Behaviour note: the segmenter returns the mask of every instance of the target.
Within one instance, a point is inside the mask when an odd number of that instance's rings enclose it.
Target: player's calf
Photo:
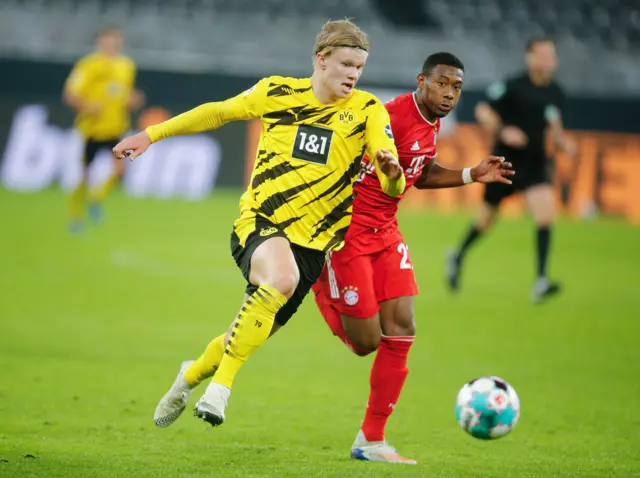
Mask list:
[[[457,291],[460,286],[460,275],[463,261],[468,251],[495,223],[497,217],[499,200],[497,203],[494,198],[489,198],[490,202],[486,199],[480,206],[478,210],[476,219],[467,232],[458,248],[451,248],[447,253],[445,267],[448,285],[452,291]]]
[[[555,216],[555,201],[552,189],[548,184],[540,184],[530,187],[525,191],[525,195],[528,205],[536,224],[536,247],[537,269],[537,278],[532,291],[532,299],[534,303],[538,303],[560,292],[560,285],[549,280],[547,276],[547,267],[549,258],[552,230],[551,226]]]
[[[385,301],[380,304],[380,320],[383,333],[378,351],[372,367],[370,379],[370,393],[367,407],[361,429],[364,438],[371,442],[384,442],[386,422],[395,408],[401,393],[408,371],[407,365],[408,355],[414,340],[415,330],[415,324],[413,318],[413,299],[410,295]]]

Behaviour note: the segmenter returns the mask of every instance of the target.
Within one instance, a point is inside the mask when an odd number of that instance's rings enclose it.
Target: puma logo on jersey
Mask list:
[[[260,236],[264,237],[265,236],[269,236],[278,232],[278,229],[275,227],[268,227],[270,228],[265,228],[261,229],[260,234]]]
[[[420,150],[420,146],[417,140],[412,146],[411,149],[412,151],[416,151]]]

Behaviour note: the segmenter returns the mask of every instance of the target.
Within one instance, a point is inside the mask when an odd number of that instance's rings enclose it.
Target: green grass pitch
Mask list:
[[[469,255],[460,296],[451,296],[444,287],[442,259],[447,246],[457,241],[468,223],[469,216],[403,212],[400,218],[421,289],[416,305],[418,336],[410,357],[410,372],[404,392],[388,425],[387,438],[404,455],[419,460],[417,467],[350,461],[347,454],[364,412],[372,357],[357,358],[329,333],[310,296],[294,320],[252,357],[237,379],[224,426],[213,430],[191,416],[189,409],[173,427],[158,430],[151,421],[156,403],[173,380],[182,359],[195,358],[210,339],[225,329],[236,313],[243,294],[243,280],[229,253],[229,234],[240,193],[217,190],[210,199],[199,203],[128,198],[118,194],[108,201],[104,225],[89,228],[81,238],[66,233],[66,196],[55,190],[23,195],[0,191],[0,476],[67,477],[266,477],[503,477],[615,477],[640,476],[640,230],[612,219],[586,223],[563,220],[554,228],[551,273],[566,285],[565,294],[539,307],[528,302],[534,272],[533,229],[527,220],[503,220]],[[486,374],[500,375],[515,387],[523,403],[520,423],[510,435],[493,443],[475,440],[459,429],[454,416],[455,395],[466,380]]]

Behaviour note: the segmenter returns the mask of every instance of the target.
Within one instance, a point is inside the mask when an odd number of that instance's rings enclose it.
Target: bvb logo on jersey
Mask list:
[[[354,120],[355,118],[353,112],[350,110],[344,110],[339,113],[338,117],[341,122],[346,125],[347,125],[351,124]]]

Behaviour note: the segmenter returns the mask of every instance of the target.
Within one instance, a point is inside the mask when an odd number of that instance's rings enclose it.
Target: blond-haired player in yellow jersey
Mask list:
[[[344,20],[326,23],[317,37],[314,52],[314,70],[311,78],[290,78],[273,76],[262,79],[253,87],[226,101],[205,104],[126,139],[113,148],[116,158],[134,158],[145,152],[151,144],[173,135],[193,133],[214,129],[234,120],[261,119],[262,130],[250,185],[240,200],[240,215],[234,224],[231,239],[232,254],[248,283],[244,303],[228,331],[215,338],[197,360],[183,362],[175,382],[158,404],[153,418],[157,426],[166,427],[175,421],[185,408],[193,389],[206,378],[214,377],[195,407],[195,415],[214,426],[223,424],[227,402],[234,379],[241,367],[260,345],[293,315],[323,270],[326,252],[341,248],[351,219],[353,187],[363,154],[373,157],[385,193],[395,197],[404,191],[405,177],[398,161],[387,111],[376,97],[355,88],[367,60],[369,45],[366,34],[351,22]]]
[[[75,126],[84,139],[83,162],[83,174],[81,182],[72,193],[70,204],[70,228],[74,233],[82,230],[86,192],[88,169],[99,151],[106,149],[110,150],[119,142],[130,126],[130,110],[140,107],[144,101],[142,93],[134,88],[136,67],[132,59],[122,55],[123,36],[119,28],[107,27],[99,32],[96,38],[96,48],[94,52],[80,59],[74,66],[65,84],[63,95],[65,103],[77,111]],[[102,214],[101,203],[113,188],[122,174],[123,164],[116,161],[114,173],[98,190],[92,191],[90,199],[90,212],[94,220],[99,220]]]

